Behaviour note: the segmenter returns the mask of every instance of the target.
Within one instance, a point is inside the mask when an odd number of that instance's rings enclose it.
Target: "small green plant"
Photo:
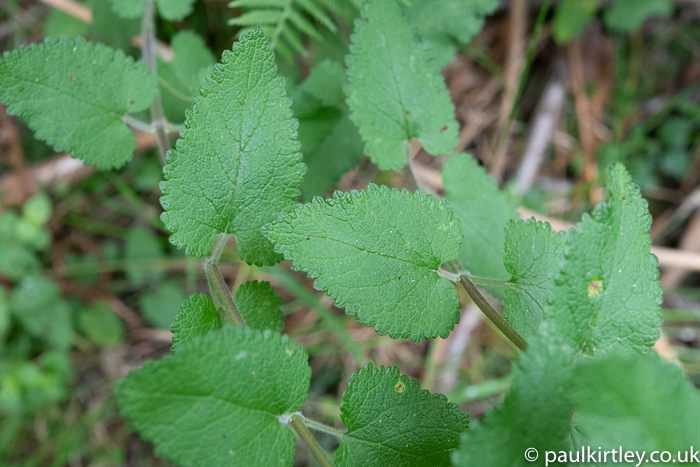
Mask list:
[[[123,416],[162,456],[183,466],[293,465],[296,431],[321,466],[367,466],[482,465],[487,466],[565,464],[586,445],[598,451],[687,451],[700,439],[700,397],[677,368],[653,355],[649,349],[659,336],[661,289],[648,234],[651,222],[647,205],[622,164],[612,165],[607,172],[608,199],[568,232],[553,232],[547,223],[518,220],[516,207],[469,154],[451,154],[457,145],[458,125],[445,83],[439,73],[440,60],[424,40],[431,31],[412,28],[411,6],[389,0],[360,2],[346,70],[338,63],[322,62],[294,95],[299,99],[293,105],[278,74],[269,38],[258,28],[244,34],[210,71],[206,57],[185,76],[207,71],[174,149],[168,152],[161,189],[162,218],[173,244],[203,261],[210,293],[194,295],[185,300],[175,321],[172,353],[132,371],[115,390]],[[268,283],[246,282],[233,297],[217,265],[229,237],[235,237],[238,255],[249,264],[271,265],[289,258],[293,269],[304,271],[338,306],[381,335],[421,340],[447,336],[460,318],[459,285],[521,353],[511,387],[502,404],[471,430],[469,416],[443,395],[429,393],[394,367],[366,366],[350,378],[339,413],[346,430],[326,426],[302,415],[312,375],[305,349],[283,334],[279,299]],[[100,168],[119,167],[131,158],[135,142],[127,126],[149,127],[129,114],[160,105],[157,79],[148,68],[105,46],[63,38],[9,52],[0,61],[0,99],[42,138]],[[347,138],[355,148],[360,138],[365,152],[381,169],[400,170],[407,164],[407,144],[416,138],[430,155],[452,155],[442,169],[446,197],[376,186],[297,204],[302,193],[309,199],[329,186],[305,185],[305,174],[319,174],[319,148],[342,143],[350,121],[358,128]],[[267,16],[294,21],[295,3],[270,1]],[[340,442],[331,460],[308,429],[326,432]],[[330,136],[313,136],[313,114],[331,112]],[[503,299],[505,316],[493,309],[476,285]],[[477,23],[495,2],[474,2],[472,24]],[[297,3],[328,28],[314,1]],[[128,6],[138,13],[153,6],[149,0]],[[357,149],[332,156],[356,161]],[[526,453],[532,448],[541,453],[533,463]],[[291,110],[308,118],[300,127]],[[233,6],[252,7],[256,2],[236,1]],[[449,32],[442,45],[454,46]],[[192,86],[182,79],[182,95]]]

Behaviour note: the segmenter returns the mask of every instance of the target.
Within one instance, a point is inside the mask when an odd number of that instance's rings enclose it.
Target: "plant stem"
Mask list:
[[[496,311],[483,296],[467,275],[460,275],[460,282],[470,297],[479,308],[508,339],[521,350],[525,351],[527,348],[527,343],[508,323],[505,318]],[[454,272],[458,272],[463,269],[457,260],[452,260],[447,263],[450,268]]]
[[[156,45],[154,15],[154,0],[145,0],[144,10],[142,19],[141,38],[141,45],[142,57],[147,66],[151,69],[154,76],[157,77],[157,63],[155,53]],[[166,153],[170,148],[170,144],[168,135],[165,129],[166,122],[159,89],[157,86],[154,100],[150,108],[151,121],[155,128],[155,132],[159,154],[162,165],[166,165]]]
[[[300,417],[304,424],[309,428],[331,435],[337,438],[342,441],[344,435],[344,431],[336,429],[316,421],[307,418],[300,413],[294,415]]]
[[[244,321],[234,302],[232,295],[217,265],[213,262],[208,260],[204,262],[204,269],[210,291],[214,300],[215,304],[223,309],[225,318],[231,325],[238,326],[246,326]]]
[[[467,274],[467,275],[474,284],[481,285],[496,285],[514,288],[519,286],[515,284],[509,281],[500,280],[481,277]]]
[[[300,416],[296,414],[291,417],[290,423],[291,425],[310,451],[319,464],[324,467],[333,467],[333,463],[322,448],[309,430]]]

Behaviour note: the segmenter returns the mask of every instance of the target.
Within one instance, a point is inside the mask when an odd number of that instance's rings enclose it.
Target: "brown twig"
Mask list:
[[[59,10],[84,22],[90,24],[93,20],[93,16],[92,11],[88,8],[72,0],[39,0],[43,3]]]
[[[490,173],[500,180],[507,165],[506,158],[509,146],[511,131],[511,116],[520,83],[520,78],[524,68],[525,62],[527,43],[526,35],[528,10],[527,0],[511,0],[509,14],[509,43],[505,69],[505,89],[502,99],[499,113],[498,128],[493,154],[489,162]]]
[[[554,71],[545,88],[537,107],[524,153],[518,173],[516,185],[518,192],[522,195],[528,192],[533,183],[541,165],[559,119],[566,95],[566,74],[564,64],[560,61],[556,61],[554,67]]]

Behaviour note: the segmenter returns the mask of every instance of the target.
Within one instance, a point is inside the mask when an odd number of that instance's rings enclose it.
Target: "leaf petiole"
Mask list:
[[[345,434],[345,432],[316,421],[307,418],[299,412],[293,415],[295,415],[301,418],[303,422],[308,428],[328,434],[337,438],[342,441],[342,439]]]
[[[234,302],[232,294],[223,277],[216,263],[220,257],[224,249],[227,240],[227,236],[224,232],[217,237],[212,254],[203,260],[203,264],[206,278],[214,303],[224,311],[224,317],[231,325],[238,326],[246,326],[245,322]]]
[[[483,296],[475,285],[467,275],[460,274],[458,271],[462,271],[463,269],[457,260],[450,260],[447,264],[454,274],[459,274],[460,283],[473,301],[480,309],[509,340],[520,349],[524,351],[527,349],[527,343],[523,337],[509,325],[505,318],[497,312]]]
[[[299,414],[295,414],[291,417],[290,424],[295,431],[305,444],[312,454],[322,467],[333,467],[333,463],[306,426],[304,421]]]

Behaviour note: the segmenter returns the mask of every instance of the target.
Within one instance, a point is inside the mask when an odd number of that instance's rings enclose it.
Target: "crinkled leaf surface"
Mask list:
[[[183,302],[174,323],[171,327],[173,344],[171,351],[178,351],[182,344],[185,344],[191,341],[196,337],[205,335],[214,330],[223,328],[223,320],[220,313],[209,296],[205,294],[193,294],[187,300]]]
[[[0,60],[0,101],[6,105],[10,114],[19,116],[35,131],[37,137],[53,145],[56,150],[70,152],[90,165],[103,169],[121,166],[131,159],[136,146],[134,136],[121,119],[125,114],[141,111],[149,107],[156,93],[155,81],[149,69],[142,63],[136,63],[122,52],[78,38],[74,40],[47,38],[43,44],[33,44],[5,54]]]
[[[188,116],[176,149],[169,152],[161,186],[163,194],[161,202],[165,210],[161,218],[172,233],[171,242],[187,249],[187,254],[201,256],[209,254],[218,233],[235,234],[240,257],[249,263],[272,264],[281,259],[261,233],[260,227],[276,218],[277,214],[290,208],[299,196],[304,170],[296,136],[297,122],[291,115],[282,80],[277,78],[273,54],[263,33],[257,29],[233,45],[233,51],[224,53],[221,64],[216,66],[210,78],[205,80],[192,112]]]
[[[510,276],[503,265],[505,235],[504,230],[509,221],[519,218],[515,203],[509,200],[506,194],[498,189],[497,181],[484,170],[470,154],[456,154],[447,161],[443,167],[442,175],[446,196],[456,216],[460,219],[464,236],[459,257],[460,264],[473,275],[502,280],[508,280]]]
[[[658,279],[657,258],[650,253],[651,240],[649,234],[651,219],[646,202],[622,165],[617,163],[607,171],[609,201],[598,205],[590,216],[585,214],[576,229],[569,230],[564,264],[557,282],[547,314],[556,321],[558,332],[568,337],[571,346],[589,355],[616,350],[644,352],[657,340],[662,319],[660,307],[662,290]]]
[[[552,327],[544,323],[537,336],[532,338],[527,351],[523,353],[513,372],[513,386],[501,405],[487,414],[477,427],[464,434],[460,448],[453,456],[454,465],[461,467],[519,466],[523,465],[544,466],[544,451],[570,450],[571,422],[573,410],[567,399],[570,390],[574,352],[557,337]],[[536,448],[541,454],[537,462],[525,462],[524,455],[527,448]]]
[[[343,467],[432,466],[450,466],[450,451],[458,447],[460,434],[468,429],[469,414],[459,411],[457,404],[449,403],[443,394],[431,394],[426,390],[420,390],[420,383],[400,374],[398,367],[374,368],[371,363],[353,375],[344,395],[341,410],[341,418],[347,429],[340,446],[334,456],[335,465]]]
[[[173,52],[172,61],[167,62],[158,57],[158,71],[162,102],[165,114],[169,121],[177,123],[185,121],[185,110],[193,107],[194,97],[206,76],[210,74],[215,61],[214,57],[207,47],[203,39],[192,31],[180,31],[172,39],[171,44]]]
[[[351,111],[353,121],[357,126],[364,141],[367,155],[384,170],[401,170],[407,162],[406,142],[417,137],[427,152],[436,155],[451,152],[457,144],[458,125],[454,117],[454,108],[444,81],[435,65],[425,44],[414,34],[395,0],[368,0],[361,10],[362,19],[357,21],[352,38],[351,53],[347,58],[348,70],[347,101]]]
[[[582,435],[582,444],[616,450],[620,445],[626,450],[650,451],[655,450],[669,450],[675,457],[679,451],[685,452],[693,445],[695,453],[699,450],[700,428],[700,393],[685,377],[681,369],[670,363],[663,361],[655,352],[647,355],[611,355],[603,359],[593,359],[577,367],[574,379],[575,383],[571,398],[577,411],[576,424]]]
[[[489,15],[494,12],[498,4],[498,0],[423,0],[402,3],[403,10],[409,22],[417,31],[421,37],[430,41],[430,50],[437,67],[442,68],[453,59],[458,45],[468,43],[474,35],[482,29],[485,16]]]
[[[275,249],[293,261],[293,267],[304,271],[316,279],[315,287],[324,291],[359,322],[374,327],[379,335],[389,334],[392,338],[409,336],[417,342],[425,338],[446,337],[459,319],[460,302],[454,286],[436,272],[442,263],[457,256],[461,239],[459,220],[455,219],[447,202],[419,191],[413,194],[370,184],[366,190],[348,193],[336,192],[332,199],[317,199],[295,209],[264,228],[265,235],[275,243]]]
[[[526,339],[535,334],[542,320],[549,300],[553,293],[556,278],[563,260],[566,237],[566,232],[552,232],[550,224],[529,219],[525,221],[509,221],[505,233],[505,267],[512,276],[510,281],[516,287],[507,289],[504,293],[504,305],[505,315],[510,325]]]
[[[182,346],[176,354],[167,355],[158,361],[148,360],[142,369],[132,370],[116,390],[121,412],[143,437],[156,445],[156,453],[183,466],[277,465],[291,466],[295,448],[295,434],[278,420],[278,416],[298,411],[306,398],[311,374],[307,355],[302,347],[276,333],[239,327],[230,327],[206,335]]]
[[[256,329],[269,329],[280,333],[284,329],[284,324],[280,307],[282,300],[280,296],[272,289],[269,282],[250,281],[242,284],[236,292],[234,301],[247,326]]]
[[[349,119],[347,107],[344,105],[343,86],[345,82],[345,71],[340,63],[325,59],[313,68],[310,75],[302,84],[294,95],[292,108],[295,116],[299,121],[299,135],[304,161],[307,167],[302,190],[304,200],[309,201],[316,196],[321,196],[336,185],[342,175],[356,165],[362,156],[364,145],[357,129]]]

